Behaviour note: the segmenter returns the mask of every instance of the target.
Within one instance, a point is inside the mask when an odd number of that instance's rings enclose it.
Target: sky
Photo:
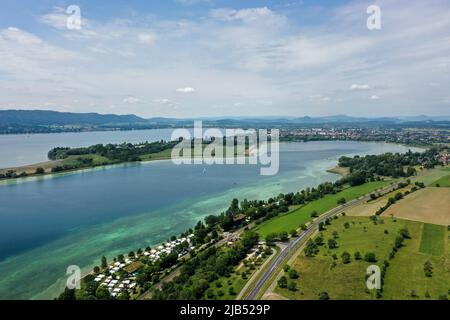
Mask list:
[[[355,116],[377,116],[450,115],[450,0],[327,1],[199,0],[95,0],[2,0],[0,12],[0,109],[36,109],[75,112],[91,112],[140,115],[146,117],[263,116],[318,116],[344,114]],[[379,29],[368,28],[367,20],[373,21],[373,11],[367,12],[368,7],[374,5],[379,9]],[[80,10],[79,28],[74,28],[77,16],[67,9],[76,5]]]

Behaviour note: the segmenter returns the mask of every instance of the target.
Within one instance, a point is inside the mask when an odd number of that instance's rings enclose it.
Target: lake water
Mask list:
[[[241,199],[264,199],[282,192],[296,191],[308,186],[314,186],[325,181],[334,181],[340,177],[325,171],[337,164],[337,160],[341,155],[368,154],[377,154],[385,152],[405,152],[408,148],[394,144],[362,142],[309,142],[305,143],[282,143],[280,147],[280,173],[275,176],[260,176],[258,166],[242,165],[217,165],[213,166],[195,165],[176,166],[170,161],[162,161],[98,168],[81,172],[6,182],[0,183],[0,274],[0,299],[47,299],[55,297],[63,288],[66,268],[70,265],[78,265],[86,271],[99,264],[99,259],[103,254],[110,258],[116,255],[159,243],[171,236],[184,231],[206,215],[219,213],[228,206],[233,197]]]
[[[56,147],[79,147],[110,143],[114,144],[126,142],[131,143],[137,143],[146,141],[169,140],[174,129],[156,129],[152,130],[111,131],[69,133],[45,134],[36,134],[26,135],[22,134],[6,135],[0,135],[0,168],[6,168],[26,165],[43,162],[48,160],[47,155],[48,151]]]

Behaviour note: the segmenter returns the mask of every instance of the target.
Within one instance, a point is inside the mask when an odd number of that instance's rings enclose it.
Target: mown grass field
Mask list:
[[[374,291],[369,291],[366,286],[366,270],[369,265],[375,264],[381,267],[384,260],[388,260],[390,252],[400,229],[406,227],[411,235],[411,239],[407,239],[394,258],[389,261],[390,265],[387,270],[381,299],[424,299],[427,291],[431,299],[436,299],[441,295],[446,294],[450,286],[450,275],[448,233],[445,228],[441,240],[446,243],[445,250],[441,255],[436,256],[420,252],[420,246],[422,241],[423,223],[387,217],[381,218],[376,224],[367,217],[353,217],[345,216],[333,221],[322,234],[325,240],[325,245],[320,247],[320,252],[314,257],[306,257],[303,252],[295,261],[291,267],[295,268],[300,275],[298,279],[292,280],[287,276],[289,282],[294,281],[297,286],[297,291],[291,291],[277,287],[274,292],[290,299],[306,299],[317,300],[320,292],[324,291],[328,293],[331,299],[377,299]],[[367,252],[374,252],[377,258],[377,263],[370,263],[363,260],[355,260],[354,254],[357,250],[363,255]],[[426,277],[423,269],[424,263],[428,260],[432,262],[434,270],[432,278]],[[333,238],[333,232],[337,232],[338,249],[329,249],[326,244],[328,240]],[[341,256],[345,251],[351,254],[351,262],[347,264],[343,263]],[[418,297],[411,297],[412,290],[417,293]],[[345,222],[349,224],[348,228],[344,227]],[[334,253],[338,259],[332,258]]]
[[[449,239],[450,233],[443,227],[444,231],[443,238],[437,241],[444,241],[444,252],[440,255],[432,255],[421,252],[422,240],[423,224],[420,224],[420,228],[412,233],[412,238],[407,246],[401,249],[392,261],[385,278],[385,282],[383,298],[388,299],[437,299],[442,295],[447,295],[450,288],[450,252]],[[424,264],[428,261],[432,262],[433,272],[432,277],[426,277],[424,270]],[[414,292],[414,296],[410,295]]]
[[[432,184],[432,186],[449,187],[450,187],[450,174],[448,175],[443,177],[439,179]]]
[[[311,220],[311,213],[316,210],[319,215],[333,208],[338,206],[337,201],[343,197],[348,201],[359,197],[381,188],[389,184],[389,182],[383,181],[377,181],[375,182],[370,182],[363,185],[348,188],[336,194],[331,194],[315,201],[309,203],[299,208],[278,217],[276,217],[258,226],[256,230],[262,238],[266,237],[269,233],[278,233],[284,231],[288,232]]]
[[[143,161],[162,160],[170,159],[171,157],[171,153],[172,149],[167,149],[160,152],[151,154],[148,154],[140,156],[140,159]]]
[[[438,256],[443,255],[444,251],[445,241],[446,228],[443,226],[431,224],[426,223],[423,227],[422,236],[420,246],[420,252],[431,255]]]
[[[426,184],[424,185],[430,186],[438,180],[448,175],[450,170],[450,167],[446,166],[448,167],[444,167],[429,169],[424,169],[416,168],[418,171],[416,176],[411,178],[412,182],[419,181],[420,181]]]

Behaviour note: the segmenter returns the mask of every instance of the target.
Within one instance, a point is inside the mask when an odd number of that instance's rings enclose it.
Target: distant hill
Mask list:
[[[76,113],[34,110],[0,110],[0,126],[12,126],[16,125],[25,126],[49,126],[88,125],[93,126],[105,124],[116,124],[145,122],[146,120],[135,115],[122,115],[90,113]]]
[[[420,127],[427,127],[450,128],[450,117],[433,117],[427,116],[405,117],[380,117],[376,118],[354,117],[343,115],[338,115],[318,117],[266,116],[255,116],[249,117],[231,116],[186,118],[182,119],[158,117],[146,119],[133,115],[124,115],[89,113],[76,113],[35,110],[0,110],[0,134],[17,133],[40,133],[109,130],[127,130],[184,127],[192,127],[194,120],[203,120],[204,127],[233,128],[294,128],[322,126],[327,127],[344,127],[348,126],[371,127],[405,127],[409,126]]]

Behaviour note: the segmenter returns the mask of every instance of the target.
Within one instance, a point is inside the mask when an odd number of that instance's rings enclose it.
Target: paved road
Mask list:
[[[264,285],[273,275],[286,258],[295,248],[300,242],[311,235],[319,224],[320,223],[333,216],[343,212],[350,207],[358,205],[365,202],[370,199],[370,194],[353,200],[345,204],[335,208],[327,212],[314,221],[308,229],[301,233],[299,237],[295,239],[290,241],[287,246],[282,250],[280,254],[271,264],[265,271],[264,275],[261,276],[253,289],[247,297],[246,300],[254,300]],[[379,193],[384,194],[388,193],[394,190],[398,186],[395,183],[392,187],[391,185],[380,190]]]

